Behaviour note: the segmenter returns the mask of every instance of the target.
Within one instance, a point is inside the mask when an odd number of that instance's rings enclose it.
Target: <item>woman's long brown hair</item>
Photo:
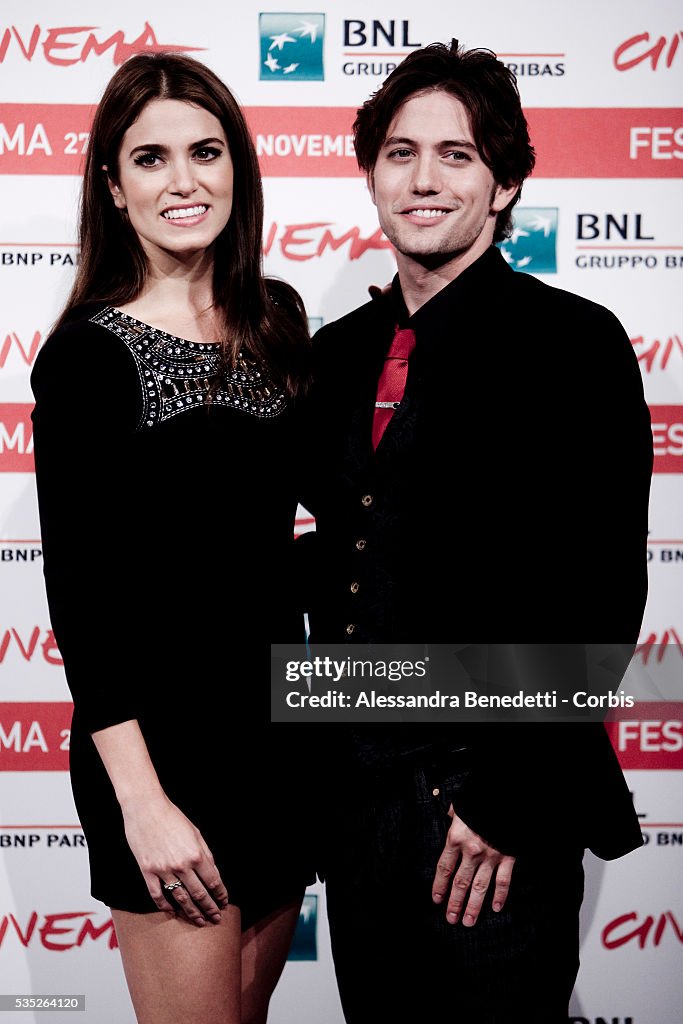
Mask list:
[[[267,366],[273,376],[293,397],[307,385],[309,356],[309,337],[304,305],[295,290],[282,281],[265,279],[262,264],[263,198],[261,177],[256,152],[243,113],[229,89],[209,68],[185,54],[135,54],[114,73],[96,110],[90,136],[82,186],[79,225],[80,260],[72,290],[55,327],[59,327],[76,307],[95,301],[121,306],[139,296],[148,274],[147,258],[126,213],[116,209],[111,197],[104,165],[113,181],[118,184],[118,157],[124,134],[152,99],[173,99],[194,104],[210,112],[220,121],[227,139],[234,172],[233,203],[230,219],[214,244],[213,301],[223,328],[222,347],[225,367],[232,364],[241,349]]]

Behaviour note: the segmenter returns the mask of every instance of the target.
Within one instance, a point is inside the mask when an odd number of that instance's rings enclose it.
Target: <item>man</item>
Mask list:
[[[489,51],[463,51],[455,41],[413,51],[358,112],[354,128],[356,151],[384,231],[395,247],[398,273],[389,290],[317,333],[311,508],[316,518],[317,591],[310,610],[312,643],[440,642],[470,638],[636,643],[646,596],[646,533],[653,442],[637,363],[624,329],[607,309],[512,270],[494,245],[511,231],[511,212],[535,160],[513,75]],[[320,729],[325,828],[321,855],[336,970],[346,1021],[564,1022],[578,966],[578,923],[585,847],[608,860],[642,844],[630,796],[602,723],[413,724]],[[390,347],[400,331],[408,373],[403,397],[383,390]]]

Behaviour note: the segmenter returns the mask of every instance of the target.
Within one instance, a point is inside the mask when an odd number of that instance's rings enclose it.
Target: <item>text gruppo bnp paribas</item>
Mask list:
[[[429,656],[421,660],[356,660],[349,658],[340,660],[318,656],[308,660],[291,660],[286,663],[285,676],[287,683],[306,682],[311,688],[311,692],[287,691],[285,698],[288,708],[334,709],[367,708],[445,709],[450,708],[513,709],[526,708],[553,709],[562,704],[582,708],[599,708],[634,707],[635,699],[623,691],[594,694],[579,689],[567,697],[559,697],[556,689],[526,693],[523,689],[499,694],[485,693],[475,690],[465,690],[461,693],[446,692],[436,689],[429,693],[399,692],[386,693],[384,689],[362,689],[352,694],[342,689],[327,689],[320,692],[312,692],[313,680],[330,680],[335,685],[347,680],[368,679],[380,680],[384,683],[406,683],[409,691],[411,682],[427,679]]]

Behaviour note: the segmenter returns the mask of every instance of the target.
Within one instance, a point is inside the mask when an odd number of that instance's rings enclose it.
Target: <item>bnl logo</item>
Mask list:
[[[513,228],[510,238],[499,243],[499,247],[505,260],[513,269],[536,273],[557,273],[556,249],[558,208],[538,208],[524,207],[515,209],[513,213]]]
[[[300,911],[299,918],[288,956],[288,960],[303,961],[317,961],[317,944],[316,940],[317,922],[317,906],[318,896],[308,893],[304,897]]]
[[[281,80],[320,81],[324,80],[323,57],[324,27],[325,15],[321,13],[260,13],[259,18],[260,50],[260,80]]]

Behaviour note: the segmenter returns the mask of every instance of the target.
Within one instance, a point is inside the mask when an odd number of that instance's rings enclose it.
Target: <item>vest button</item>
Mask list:
[[[365,549],[367,542],[365,538],[361,538],[356,541],[355,547],[356,545],[357,550],[362,551]]]
[[[361,499],[363,506],[368,507],[372,505],[374,499],[372,495],[366,494]]]

